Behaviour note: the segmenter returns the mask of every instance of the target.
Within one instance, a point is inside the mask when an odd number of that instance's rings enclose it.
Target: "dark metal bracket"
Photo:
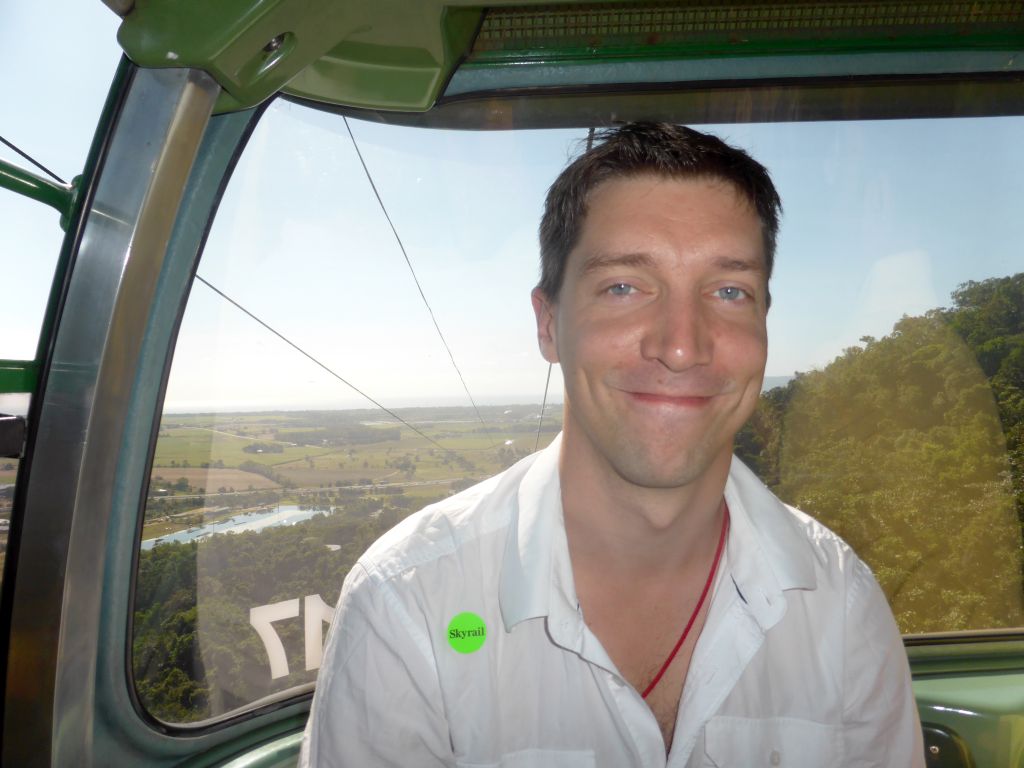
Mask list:
[[[26,431],[26,422],[25,417],[5,414],[0,414],[0,458],[22,458],[24,452]]]
[[[965,742],[956,732],[946,726],[934,724],[926,722],[922,724],[924,740],[926,764],[927,768],[975,768],[975,763]]]

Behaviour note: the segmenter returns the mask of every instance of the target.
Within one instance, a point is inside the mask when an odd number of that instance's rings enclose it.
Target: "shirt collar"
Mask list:
[[[558,435],[547,448],[539,452],[521,480],[514,503],[514,511],[505,550],[499,585],[499,598],[502,617],[507,630],[526,619],[550,615],[552,594],[569,609],[575,612],[576,600],[564,524],[558,468],[562,435]]]
[[[537,454],[519,484],[500,575],[499,602],[506,631],[525,619],[547,616],[554,610],[576,612],[577,601],[565,530],[558,469],[562,435],[557,436],[547,448]],[[765,628],[776,622],[784,611],[783,590],[815,588],[814,551],[795,517],[740,460],[734,457],[724,492],[731,518],[727,552],[730,574],[737,589]]]
[[[813,550],[795,515],[737,458],[733,458],[724,494],[730,511],[730,531],[726,555],[729,576],[738,595],[762,630],[766,631],[776,624],[787,611],[784,591],[794,589],[814,589],[816,585]]]
[[[764,561],[780,590],[816,588],[815,553],[798,517],[770,491],[742,461],[734,456],[726,484],[725,497],[730,510],[732,528],[737,535],[730,538],[728,549],[734,572],[747,576],[740,559],[751,558]]]

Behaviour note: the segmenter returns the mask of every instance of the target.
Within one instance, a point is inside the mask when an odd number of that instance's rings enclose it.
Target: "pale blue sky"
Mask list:
[[[769,376],[822,366],[863,335],[885,336],[899,317],[947,304],[950,291],[960,282],[1018,272],[1024,223],[1024,153],[1020,149],[1021,119],[710,126],[706,128],[747,149],[771,170],[785,205],[769,322]],[[201,274],[388,406],[466,401],[339,118],[278,102],[257,131],[229,189],[200,268]],[[480,402],[539,401],[547,368],[536,351],[528,294],[537,277],[536,225],[544,190],[572,152],[583,131],[499,133],[423,132],[365,123],[352,123],[361,149],[470,388]],[[99,2],[64,2],[41,9],[25,0],[8,0],[1,12],[0,48],[13,90],[0,120],[0,131],[68,179],[80,170],[118,55],[113,37],[118,19]],[[363,402],[198,284],[184,323],[167,401],[175,409],[360,406]],[[59,235],[56,212],[0,192],[0,226],[6,236],[0,266],[19,286],[0,315],[5,328],[0,357],[31,357]],[[40,58],[41,39],[53,52]]]

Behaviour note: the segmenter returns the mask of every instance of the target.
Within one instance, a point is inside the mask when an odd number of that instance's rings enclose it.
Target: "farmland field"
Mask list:
[[[160,480],[167,484],[185,478],[190,487],[214,490],[223,487],[230,490],[239,490],[277,488],[279,484],[261,475],[236,469],[202,468],[191,467],[168,470],[165,475],[154,471],[153,475],[154,485],[151,489],[151,493],[155,493],[158,489]]]
[[[342,511],[349,505],[373,505],[373,499],[387,495],[391,509],[399,496],[405,499],[399,506],[406,513],[498,472],[540,447],[546,446],[560,428],[560,408],[549,408],[538,434],[539,405],[484,406],[479,412],[463,407],[411,408],[397,412],[406,423],[384,418],[374,410],[216,414],[164,414],[153,462],[143,538],[166,534],[236,510],[254,510],[277,504],[293,504]]]

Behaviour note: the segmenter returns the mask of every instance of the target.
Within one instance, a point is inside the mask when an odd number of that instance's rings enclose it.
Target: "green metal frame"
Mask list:
[[[0,159],[0,187],[54,208],[61,214],[60,227],[66,231],[76,201],[78,177],[73,185],[67,185],[55,183]],[[34,392],[38,384],[41,365],[39,354],[35,360],[14,360],[0,359],[0,394],[23,393]],[[41,334],[40,339],[44,338],[49,334]]]
[[[0,360],[0,394],[23,393],[29,393],[34,392],[38,382],[40,366],[39,361],[11,360]]]
[[[134,4],[124,19],[117,38],[131,59],[142,67],[195,67],[209,72],[223,88],[217,111],[237,110],[258,104],[278,91],[315,102],[358,108],[421,112],[432,108],[458,68],[506,69],[541,64],[551,67],[587,62],[641,63],[672,60],[684,72],[690,64],[712,64],[719,59],[790,59],[794,75],[807,75],[809,59],[850,54],[847,75],[861,74],[857,56],[886,53],[912,59],[915,53],[940,51],[1007,52],[1006,61],[1014,61],[1012,53],[1024,49],[1024,13],[1013,4],[879,0],[861,5],[814,0],[735,4],[717,0],[563,2],[557,5],[529,0],[493,0],[485,7],[475,0],[267,0],[150,0]]]
[[[479,7],[457,8],[468,3],[427,0],[411,3],[400,0],[354,0],[346,3],[329,0],[231,0],[213,3],[203,0],[155,0],[136,4],[121,25],[117,39],[133,62],[144,67],[188,67],[206,70],[223,88],[217,112],[254,107],[290,83],[304,95],[317,99],[340,100],[353,105],[422,110],[431,105],[472,38],[483,12]]]
[[[1021,765],[1024,754],[1024,638],[1011,632],[977,632],[939,637],[920,636],[905,638],[913,679],[913,687],[922,724],[944,727],[957,734],[967,744],[976,768],[998,768]]]
[[[74,199],[71,185],[63,185],[50,181],[0,159],[0,187],[8,189],[28,198],[41,202],[61,212],[63,222],[70,214]]]

